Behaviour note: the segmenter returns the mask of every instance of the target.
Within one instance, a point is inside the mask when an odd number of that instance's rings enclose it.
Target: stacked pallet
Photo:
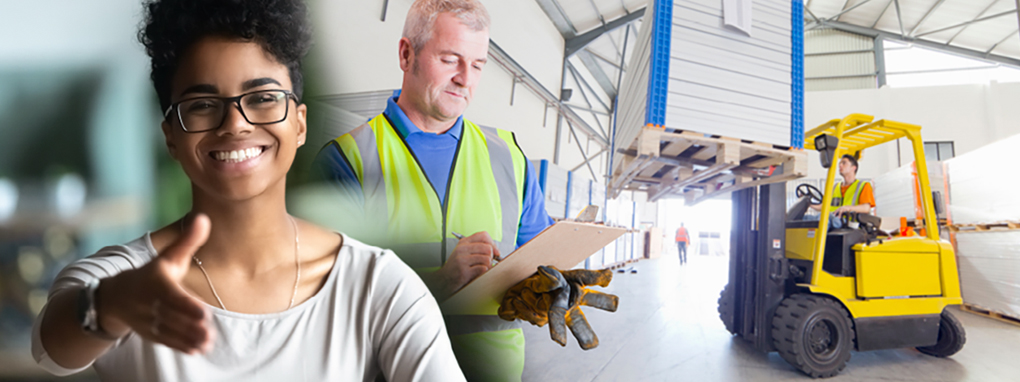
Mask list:
[[[990,316],[1011,317],[1016,321],[1020,320],[1020,203],[1015,196],[1015,191],[1020,185],[1020,179],[1003,173],[995,164],[1012,163],[1016,146],[1020,143],[1020,134],[986,146],[946,162],[948,170],[950,190],[950,212],[957,251],[961,285],[964,301],[972,310]]]
[[[798,149],[803,147],[803,3],[798,1],[764,0],[740,3],[748,8],[741,10],[742,22],[735,26],[723,11],[725,2],[716,0],[655,0],[650,2],[621,91],[614,143],[613,177],[609,185],[610,196],[615,196],[626,190],[647,191],[650,201],[673,195],[683,195],[693,202],[754,185],[789,180],[806,174],[806,155]]]

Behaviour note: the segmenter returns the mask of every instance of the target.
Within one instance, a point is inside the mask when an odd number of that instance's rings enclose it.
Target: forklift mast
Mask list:
[[[760,351],[769,352],[774,350],[771,326],[775,311],[785,296],[789,273],[785,251],[786,183],[780,182],[735,191],[732,195],[732,225],[731,230],[729,287],[733,295],[732,315],[723,318],[729,328],[733,328],[734,332],[753,344]]]

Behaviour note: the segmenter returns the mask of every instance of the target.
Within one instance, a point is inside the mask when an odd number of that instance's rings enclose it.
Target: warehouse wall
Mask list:
[[[807,92],[806,97],[805,125],[808,130],[830,119],[841,118],[851,113],[862,113],[897,121],[921,125],[924,141],[954,141],[956,157],[1003,138],[1020,133],[1020,110],[1014,106],[1020,103],[1020,83],[991,83],[984,85],[964,85],[910,88],[893,88]],[[897,162],[896,144],[887,144],[864,152],[858,178],[872,178],[909,163],[913,158],[908,142],[900,140],[900,163]],[[809,156],[809,169],[808,178],[821,178],[825,175],[819,163],[817,154],[812,152]]]
[[[400,88],[402,76],[398,64],[397,49],[404,21],[412,0],[390,0],[385,22],[381,21],[384,1],[337,1],[315,0],[310,5],[316,30],[316,44],[309,64],[319,76],[319,83],[309,86],[309,91],[319,95],[331,95]],[[464,114],[476,123],[514,131],[522,148],[530,159],[552,159],[555,142],[556,113],[552,108],[546,114],[544,103],[522,86],[517,86],[511,103],[513,77],[491,61],[486,67],[472,103]],[[492,18],[489,37],[554,94],[558,95],[560,86],[564,40],[535,1],[503,1],[483,0]],[[575,143],[567,144],[567,131],[564,126],[561,165],[569,169],[582,162]],[[582,145],[586,144],[585,137],[581,136]],[[604,172],[600,166],[594,170]]]
[[[870,37],[850,33],[831,29],[817,29],[805,31],[805,90],[810,91],[877,88],[877,82],[874,47],[874,40]]]

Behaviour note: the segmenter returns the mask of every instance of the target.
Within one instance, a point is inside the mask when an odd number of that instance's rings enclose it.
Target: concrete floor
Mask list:
[[[637,262],[634,266],[638,273],[614,273],[614,280],[605,291],[620,296],[619,310],[615,314],[585,307],[585,314],[600,340],[600,347],[584,352],[572,336],[565,349],[549,339],[548,327],[526,326],[526,356],[525,381],[770,381],[805,380],[809,378],[788,364],[777,353],[761,354],[742,339],[730,335],[719,320],[716,309],[719,292],[727,281],[728,258],[691,255],[688,263],[681,267],[675,256]],[[831,381],[1020,381],[1020,327],[952,309],[967,329],[967,342],[962,351],[947,359],[933,358],[912,349],[901,349],[854,353],[846,368]]]
[[[639,273],[614,273],[614,280],[605,291],[620,296],[620,308],[615,314],[585,307],[586,316],[600,338],[600,347],[586,352],[580,349],[572,336],[565,348],[549,340],[548,327],[525,326],[527,356],[524,381],[771,381],[804,380],[810,379],[793,368],[775,353],[763,354],[756,351],[746,342],[729,334],[717,316],[716,303],[719,292],[727,281],[728,258],[690,255],[688,264],[680,267],[675,256],[641,261],[632,265]],[[1020,327],[953,309],[954,313],[963,323],[967,331],[967,344],[961,352],[948,359],[933,358],[911,349],[904,349],[854,353],[845,370],[830,381],[1020,381]],[[26,352],[0,355],[0,381],[32,381],[55,380],[94,381],[96,376],[91,371],[68,378],[57,378],[46,375],[36,368]]]

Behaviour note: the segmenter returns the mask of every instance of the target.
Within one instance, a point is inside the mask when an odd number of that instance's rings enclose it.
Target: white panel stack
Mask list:
[[[875,178],[873,183],[876,206],[875,212],[877,216],[888,219],[897,219],[902,216],[913,220],[916,216],[912,169],[910,164],[886,173]]]
[[[1003,167],[1015,162],[1017,148],[1020,143],[1020,135],[1015,135],[946,161],[949,173],[951,213],[954,224],[985,224],[1010,221],[1015,222],[1020,221],[1020,198],[1016,198],[1016,190],[1020,188],[1020,178],[1007,171],[1003,171]]]
[[[674,0],[672,38],[669,67],[669,93],[667,97],[666,127],[786,146],[790,146],[791,108],[791,6],[788,0],[756,0],[753,4],[751,37],[723,25],[722,2],[718,0]]]
[[[956,235],[958,262],[961,285],[964,302],[1014,317],[1020,317],[1020,231],[1007,231],[959,232]]]
[[[651,201],[670,195],[685,195],[694,201],[709,197],[704,190],[722,193],[730,192],[766,178],[772,179],[754,184],[784,181],[805,173],[803,152],[788,149],[803,148],[804,129],[803,122],[803,1],[777,0],[734,1],[730,10],[738,9],[735,27],[724,24],[723,0],[650,0],[621,86],[613,146],[612,176],[608,184],[609,196],[617,196],[624,191],[646,191]],[[769,167],[783,165],[783,171],[773,173]],[[733,173],[753,174],[739,180]]]
[[[545,181],[543,190],[545,197],[546,210],[550,217],[561,219],[565,218],[567,194],[568,171],[547,161],[536,160],[531,162],[540,174],[544,172]]]
[[[570,176],[571,177],[568,197],[569,203],[567,214],[567,218],[576,218],[583,208],[589,204],[590,196],[590,180],[571,173]]]
[[[620,90],[618,111],[616,124],[617,128],[615,143],[617,147],[628,148],[637,137],[642,127],[646,125],[646,118],[648,97],[649,67],[651,55],[651,42],[653,23],[648,21],[654,18],[654,7],[650,1],[645,13],[645,18],[635,43],[631,58],[626,65],[626,70],[624,80]]]

